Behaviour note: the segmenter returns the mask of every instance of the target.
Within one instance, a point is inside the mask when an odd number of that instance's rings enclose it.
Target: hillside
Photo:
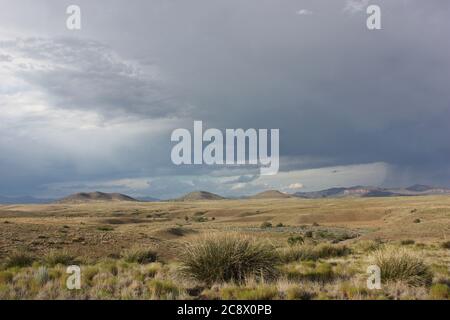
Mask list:
[[[280,192],[281,191],[275,190],[269,190],[257,194],[247,198],[252,199],[280,199],[291,198],[292,196],[288,194]]]
[[[216,194],[204,191],[196,191],[187,194],[179,198],[173,200],[176,201],[192,201],[211,200],[221,200],[225,199],[225,198]]]
[[[91,192],[90,193],[81,192],[83,193],[78,193],[70,195],[66,197],[56,201],[56,203],[77,203],[92,202],[99,201],[103,202],[130,201],[139,201],[127,195],[116,193]]]

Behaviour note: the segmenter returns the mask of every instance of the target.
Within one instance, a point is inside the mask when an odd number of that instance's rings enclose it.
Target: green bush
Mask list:
[[[381,279],[383,282],[394,281],[401,281],[413,286],[417,286],[430,285],[432,280],[432,273],[420,257],[419,257],[414,253],[403,248],[388,247],[386,248],[375,251],[371,258],[373,264],[378,266],[381,271]]]
[[[276,267],[279,261],[272,246],[263,242],[258,242],[247,237],[227,234],[219,236],[212,235],[206,236],[186,246],[185,252],[181,258],[183,272],[190,277],[206,283],[213,283],[231,281],[242,282],[248,277],[273,278],[276,273]]]

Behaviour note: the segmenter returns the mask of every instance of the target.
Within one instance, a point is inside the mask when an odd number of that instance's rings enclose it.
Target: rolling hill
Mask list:
[[[247,198],[250,199],[283,199],[290,198],[293,196],[285,193],[283,193],[277,190],[268,190],[249,197]]]
[[[96,191],[98,192],[93,192],[85,193],[85,192],[73,194],[61,199],[56,201],[56,203],[76,203],[95,202],[99,201],[101,202],[105,202],[130,201],[134,202],[139,201],[129,196],[123,194],[117,193],[105,193]]]
[[[212,200],[221,200],[225,199],[225,198],[216,194],[205,191],[196,191],[187,194],[179,198],[174,199],[173,201],[193,201]]]

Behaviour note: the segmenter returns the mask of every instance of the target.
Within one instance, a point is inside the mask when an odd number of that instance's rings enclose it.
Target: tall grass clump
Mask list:
[[[12,252],[6,259],[4,263],[4,267],[7,268],[20,267],[27,267],[32,265],[35,260],[35,258],[31,255],[25,252]]]
[[[131,263],[147,264],[150,263],[155,262],[157,259],[157,253],[154,249],[150,248],[132,248],[123,252],[122,255],[125,261]]]
[[[212,235],[208,235],[186,246],[185,252],[181,258],[183,273],[194,279],[208,284],[225,282],[229,281],[242,282],[247,278],[254,277],[265,279],[273,278],[276,274],[276,266],[278,265],[279,259],[272,246],[265,242],[259,242],[253,239],[243,236],[227,234],[218,236]]]
[[[323,243],[316,246],[304,244],[296,245],[284,249],[280,251],[280,256],[283,262],[287,263],[297,261],[307,261],[305,260],[315,261],[319,259],[324,259],[334,257],[340,257],[345,256],[351,253],[351,249],[343,245],[335,245]]]
[[[77,257],[66,251],[65,250],[61,251],[55,250],[51,250],[53,251],[48,252],[44,259],[45,264],[51,267],[55,266],[59,264],[67,266],[75,264],[77,264]]]
[[[379,267],[381,271],[381,282],[398,281],[404,282],[412,286],[419,286],[430,285],[432,281],[432,274],[428,267],[418,255],[404,248],[386,247],[388,248],[381,249],[374,252],[371,258],[371,262]]]

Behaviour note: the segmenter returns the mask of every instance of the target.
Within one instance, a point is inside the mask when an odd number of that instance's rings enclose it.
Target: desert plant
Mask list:
[[[412,222],[416,223],[420,223],[421,221],[421,219],[417,219],[419,218],[416,219]]]
[[[279,261],[272,246],[264,242],[257,242],[256,240],[243,236],[227,234],[222,236],[208,235],[186,246],[185,252],[181,259],[183,265],[182,270],[185,274],[199,281],[210,283],[230,281],[242,282],[247,277],[253,276],[265,278],[272,278],[276,273],[276,266]]]
[[[371,258],[371,262],[379,267],[381,271],[381,279],[383,282],[394,281],[401,281],[413,286],[417,286],[430,285],[432,280],[432,274],[428,267],[418,255],[404,248],[386,247],[388,248],[381,249],[374,252]]]
[[[122,255],[125,261],[130,263],[134,263],[145,264],[155,262],[157,259],[157,253],[154,249],[150,248],[130,248],[132,249],[125,250]]]

